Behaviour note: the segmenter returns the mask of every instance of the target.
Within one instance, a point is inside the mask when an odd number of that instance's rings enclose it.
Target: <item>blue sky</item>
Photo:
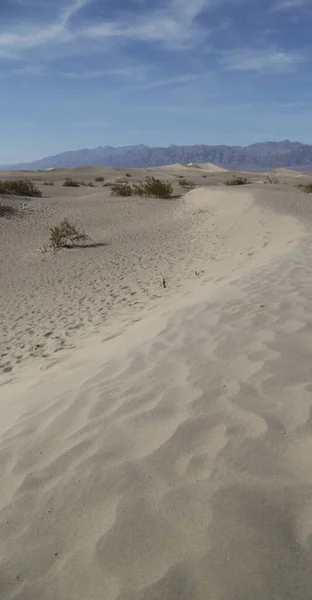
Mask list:
[[[312,144],[312,0],[52,0],[1,0],[0,27],[0,111],[1,133],[0,164],[31,160],[71,149],[90,148],[102,145],[120,146],[141,143],[150,145],[191,144],[195,143],[245,145],[259,141],[289,139]]]

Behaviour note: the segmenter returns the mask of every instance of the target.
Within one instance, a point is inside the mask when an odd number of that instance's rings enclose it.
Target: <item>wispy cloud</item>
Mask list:
[[[85,22],[74,28],[70,26],[72,18],[91,2],[88,0],[75,0],[70,4],[62,9],[57,19],[52,22],[29,27],[24,23],[11,29],[0,32],[0,57],[21,57],[22,52],[38,47],[54,44],[68,44],[76,40],[85,41],[118,39],[121,41],[130,40],[160,43],[169,48],[192,46],[196,45],[208,34],[207,29],[201,27],[198,18],[203,11],[215,4],[216,0],[168,0],[166,8],[154,8],[144,12],[140,11],[124,12],[124,18],[116,18],[89,23]],[[42,0],[26,0],[29,7],[35,1],[43,7]]]
[[[130,79],[137,78],[138,74],[131,70],[126,68],[122,69],[121,69],[94,70],[76,71],[60,72],[60,76],[67,79],[76,80],[84,80],[101,79],[109,77],[116,77],[122,79]]]
[[[311,6],[311,0],[276,0],[278,1],[274,2],[271,8],[271,11],[274,12],[296,9],[302,7],[307,7]]]
[[[89,0],[74,0],[71,4],[64,8],[61,12],[58,19],[53,23],[36,27],[26,28],[25,34],[25,24],[21,24],[21,27],[17,26],[15,30],[0,33],[0,56],[10,58],[15,58],[20,56],[20,52],[33,48],[51,43],[64,42],[68,42],[72,40],[73,36],[69,26],[70,21],[82,8],[86,6]]]
[[[288,52],[280,50],[256,50],[244,48],[232,51],[224,52],[220,61],[222,66],[229,70],[238,71],[279,72],[282,72],[290,70],[297,64],[305,59],[300,52]]]
[[[162,9],[155,9],[142,16],[137,16],[129,20],[109,21],[95,25],[86,28],[82,35],[91,38],[105,39],[114,38],[124,40],[132,40],[159,43],[163,44],[166,48],[177,48],[193,46],[199,43],[202,39],[208,35],[207,28],[203,29],[200,25],[197,20],[203,11],[211,7],[212,0],[175,0],[171,0],[167,3],[167,7]]]

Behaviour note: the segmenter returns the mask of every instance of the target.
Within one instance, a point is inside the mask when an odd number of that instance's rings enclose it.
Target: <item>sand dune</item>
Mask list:
[[[191,167],[200,169],[213,173],[221,173],[228,172],[228,170],[224,168],[209,162],[207,163],[199,163],[197,164],[193,163],[189,163],[187,167]]]
[[[1,221],[2,280],[0,300],[8,315],[4,332],[6,359],[13,370],[2,375],[0,419],[0,596],[5,600],[102,600],[256,600],[271,599],[308,600],[312,586],[311,531],[311,447],[312,382],[311,377],[312,270],[311,209],[306,196],[290,184],[270,187],[254,184],[239,190],[217,186],[218,180],[209,187],[201,187],[174,201],[110,198],[107,188],[64,191],[56,182],[49,198],[31,200],[18,220]],[[107,241],[107,246],[41,254],[40,249],[51,222],[64,215],[75,219],[89,230],[95,241]],[[35,340],[42,343],[44,356],[29,356]],[[166,290],[161,286],[163,274],[168,283]]]
[[[302,177],[302,173],[298,171],[290,169],[284,168],[281,168],[270,171],[270,172],[281,176],[288,177],[292,177],[290,176],[297,177]]]

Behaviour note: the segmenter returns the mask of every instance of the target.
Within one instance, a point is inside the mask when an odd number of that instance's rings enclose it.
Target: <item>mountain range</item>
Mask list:
[[[231,170],[261,171],[284,167],[307,171],[312,170],[312,145],[286,140],[279,142],[266,142],[253,144],[245,147],[221,145],[204,145],[182,146],[173,145],[168,147],[149,147],[141,144],[132,146],[116,147],[108,146],[70,151],[40,159],[32,162],[28,162],[11,165],[2,165],[0,169],[9,169],[42,170],[54,168],[69,168],[90,165],[98,165],[114,167],[129,168],[169,165],[176,163],[186,164],[191,163],[205,163],[210,162]]]

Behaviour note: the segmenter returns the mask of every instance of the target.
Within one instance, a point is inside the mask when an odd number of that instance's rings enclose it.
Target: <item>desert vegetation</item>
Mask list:
[[[167,199],[171,197],[172,191],[172,185],[170,182],[157,179],[153,177],[147,177],[145,181],[138,184],[129,185],[131,184],[122,181],[118,181],[112,184],[111,189],[113,195],[118,196],[125,197],[129,197],[134,195],[142,197],[153,197]]]
[[[299,184],[297,187],[306,193],[312,193],[312,183],[308,183],[304,184]]]
[[[101,176],[97,177],[95,179],[96,182],[104,182],[105,180],[105,178]]]
[[[80,187],[81,183],[79,181],[75,180],[70,177],[69,177],[65,179],[62,185],[62,186],[67,187],[76,187],[74,188]]]
[[[89,239],[85,232],[83,230],[79,230],[74,224],[65,219],[51,229],[50,234],[50,245],[53,250],[63,247],[71,247],[86,241]]]
[[[50,181],[45,181],[44,180],[43,185],[48,186],[54,186],[54,182]]]
[[[37,187],[31,180],[26,178],[22,179],[8,180],[0,181],[0,194],[14,195],[18,196],[31,197],[41,197],[42,195],[41,191]]]
[[[111,189],[112,195],[122,197],[129,197],[133,195],[134,195],[133,189],[131,185],[120,181],[117,181],[112,184],[111,185]]]
[[[0,204],[0,218],[3,217],[9,217],[13,216],[17,213],[17,209],[15,207],[1,203]]]
[[[248,184],[249,182],[247,177],[237,176],[232,177],[234,178],[225,181],[224,184],[228,186],[240,186]]]
[[[188,178],[181,177],[183,178],[179,178],[179,185],[183,188],[189,190],[194,189],[195,185],[192,181],[187,179]]]
[[[266,176],[266,179],[264,183],[277,184],[281,183],[277,175],[271,174],[270,174]]]

